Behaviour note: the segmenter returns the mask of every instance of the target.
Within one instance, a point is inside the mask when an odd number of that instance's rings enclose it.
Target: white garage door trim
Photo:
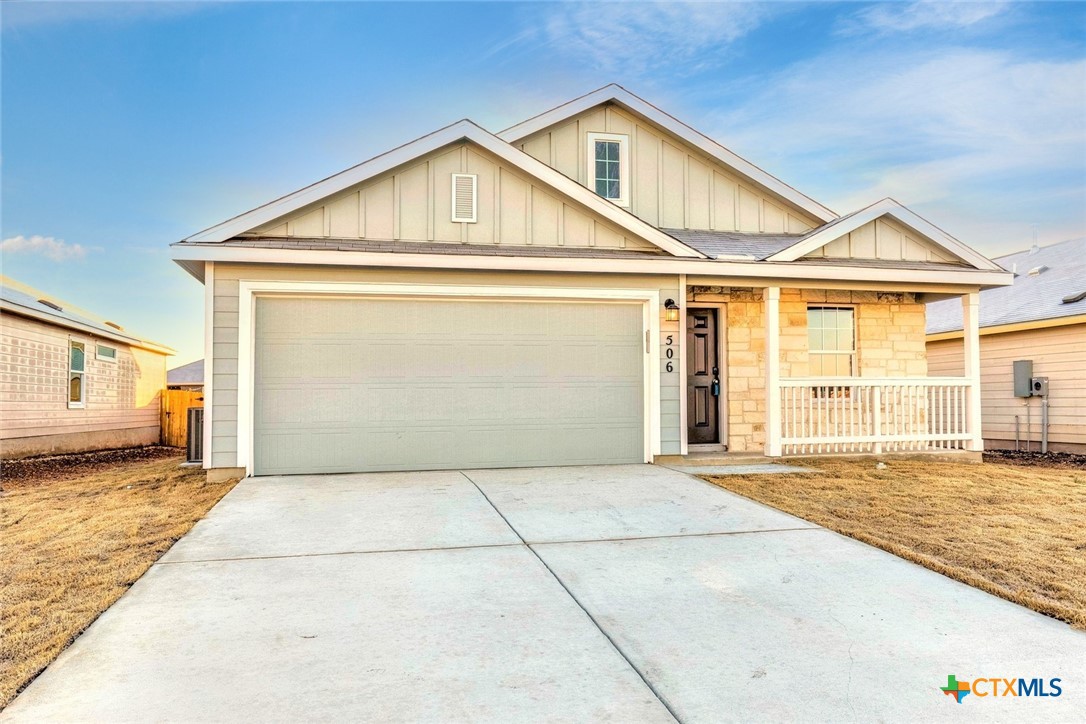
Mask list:
[[[254,430],[255,328],[254,321],[256,297],[269,295],[306,296],[318,295],[369,296],[406,299],[451,297],[472,299],[508,299],[632,301],[642,303],[645,339],[644,390],[645,462],[651,462],[654,455],[660,454],[660,374],[659,369],[660,301],[658,289],[616,289],[504,286],[374,284],[347,282],[296,282],[243,280],[239,282],[237,467],[244,467],[248,476],[254,473]]]

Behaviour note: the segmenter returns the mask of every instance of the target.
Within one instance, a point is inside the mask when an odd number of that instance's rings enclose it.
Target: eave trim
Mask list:
[[[922,270],[892,268],[876,269],[861,267],[698,260],[667,257],[652,259],[598,259],[547,257],[486,256],[277,249],[257,249],[229,246],[179,244],[172,247],[174,262],[204,261],[267,264],[491,270],[496,271],[549,271],[573,273],[658,274],[667,275],[685,273],[693,276],[741,278],[752,286],[774,279],[854,281],[873,283],[913,283],[925,287],[952,285],[956,287],[985,288],[1009,285],[1014,278],[1009,272],[968,269]]]

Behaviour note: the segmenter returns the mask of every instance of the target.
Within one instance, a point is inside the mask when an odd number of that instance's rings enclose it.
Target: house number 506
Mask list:
[[[665,367],[666,372],[674,372],[674,363],[673,361],[675,352],[674,347],[674,335],[667,335],[665,347],[665,356],[667,360]]]

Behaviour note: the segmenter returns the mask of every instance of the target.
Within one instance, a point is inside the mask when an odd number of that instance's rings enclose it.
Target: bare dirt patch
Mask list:
[[[1055,452],[1046,453],[1008,450],[992,450],[983,452],[984,461],[988,462],[1033,467],[1044,467],[1070,469],[1078,469],[1086,472],[1086,454],[1079,454]]]
[[[0,491],[57,480],[70,478],[114,467],[118,465],[143,461],[177,457],[183,455],[183,449],[158,445],[141,447],[34,457],[0,462]]]
[[[891,460],[880,470],[874,461],[822,460],[796,461],[817,471],[803,474],[704,476],[710,482],[885,550],[983,590],[1086,629],[1086,470],[1071,468],[1029,467],[989,463],[973,464]]]
[[[6,704],[146,571],[176,541],[237,482],[208,483],[201,468],[180,468],[182,459],[174,448],[140,448],[132,450],[16,461],[3,465],[3,489],[0,493],[0,548],[5,558],[0,570],[0,709]]]

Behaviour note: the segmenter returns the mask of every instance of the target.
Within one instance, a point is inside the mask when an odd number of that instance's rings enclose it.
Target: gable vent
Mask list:
[[[452,174],[452,222],[475,223],[477,219],[477,175],[471,174]]]

